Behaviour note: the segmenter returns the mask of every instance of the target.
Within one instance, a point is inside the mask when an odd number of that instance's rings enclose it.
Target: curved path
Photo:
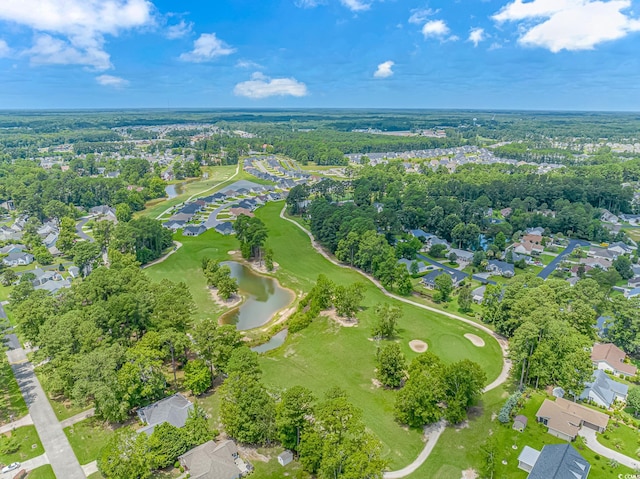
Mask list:
[[[595,453],[607,458],[612,459],[625,466],[631,469],[636,470],[640,469],[640,463],[639,461],[608,448],[597,441],[596,431],[592,429],[582,426],[577,434],[584,438],[586,446]]]
[[[179,241],[174,241],[174,247],[170,252],[163,256],[151,262],[141,266],[141,269],[144,269],[164,261],[173,254],[180,248],[182,247],[182,243],[178,242]]]
[[[192,195],[183,202],[185,203],[190,201],[194,198],[212,190],[229,181],[235,177],[239,174],[241,164],[239,160],[236,170],[234,174],[228,178],[204,190],[199,192]],[[175,205],[168,208],[156,217],[157,220],[161,219],[165,215],[169,213],[175,206]]]
[[[327,253],[316,241],[311,232],[295,221],[285,216],[286,204],[280,212],[281,218],[292,223],[307,234],[313,247],[330,262],[340,267],[354,270],[369,280],[386,296],[416,307],[443,315],[456,320],[461,321],[485,332],[496,339],[503,353],[503,367],[501,372],[495,380],[484,388],[484,393],[496,388],[507,381],[512,362],[507,359],[508,341],[503,337],[497,334],[489,328],[466,318],[431,307],[391,293],[384,288],[379,281],[360,270],[340,263]],[[425,428],[425,437],[427,441],[425,447],[413,462],[401,470],[384,473],[384,479],[401,479],[416,471],[427,459],[445,428],[443,421]]]

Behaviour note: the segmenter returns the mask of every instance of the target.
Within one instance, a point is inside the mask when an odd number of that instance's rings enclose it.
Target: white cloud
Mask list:
[[[371,5],[370,3],[366,3],[360,0],[340,0],[342,5],[354,12],[365,11],[369,9]]]
[[[32,56],[32,63],[61,64],[75,63],[87,65],[99,70],[111,68],[110,58],[104,47],[106,35],[117,36],[120,32],[153,24],[154,5],[147,0],[1,0],[0,5],[0,20],[28,27],[36,32],[34,47],[24,52]]]
[[[248,60],[239,60],[235,63],[237,68],[250,69],[260,69],[264,68],[263,66],[256,62],[255,62]]]
[[[427,18],[439,12],[435,10],[428,8],[423,8],[421,9],[411,9],[411,15],[408,20],[409,23],[414,24],[421,24],[425,22]]]
[[[193,26],[193,22],[186,22],[182,19],[179,23],[172,25],[168,26],[165,35],[169,39],[174,39],[181,38],[189,34],[192,30]]]
[[[293,78],[276,78],[272,79],[258,72],[253,74],[251,80],[239,83],[234,87],[234,95],[255,99],[261,99],[273,96],[287,96],[302,97],[307,95],[307,88],[305,84]]]
[[[443,20],[433,20],[424,24],[422,28],[422,33],[425,38],[434,37],[444,37],[450,33],[450,29]]]
[[[313,8],[317,6],[323,2],[320,0],[296,0],[294,3],[297,7],[302,8]]]
[[[386,61],[379,64],[374,74],[374,78],[386,78],[391,77],[394,73],[392,69],[395,63],[392,61]]]
[[[128,85],[130,83],[126,79],[119,77],[105,74],[100,76],[96,77],[96,80],[100,85],[117,88],[122,88]]]
[[[468,41],[472,42],[477,47],[479,43],[485,40],[486,38],[485,30],[482,28],[474,28],[470,30],[470,35],[469,33]]]
[[[0,58],[4,58],[8,57],[11,53],[11,49],[8,45],[5,40],[0,39]]]
[[[194,43],[194,47],[192,51],[180,55],[180,59],[184,61],[199,63],[208,61],[220,56],[225,56],[234,53],[236,50],[228,45],[223,41],[217,38],[216,33],[212,33],[208,34],[202,34]]]
[[[501,9],[493,18],[498,22],[520,22],[521,35],[518,41],[521,45],[543,47],[555,53],[564,50],[588,50],[603,42],[620,39],[632,32],[640,31],[640,19],[632,17],[622,12],[631,7],[631,0],[612,0],[607,2],[599,0],[535,0],[525,3],[521,0],[515,0]]]

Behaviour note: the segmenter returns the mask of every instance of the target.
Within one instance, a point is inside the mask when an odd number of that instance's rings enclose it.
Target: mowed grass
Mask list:
[[[81,465],[87,464],[98,459],[99,453],[109,440],[113,436],[114,432],[108,425],[96,418],[93,417],[77,423],[63,430],[78,460]]]
[[[24,416],[28,413],[27,407],[21,393],[5,354],[1,351],[2,356],[0,359],[0,424],[9,423],[11,419],[16,420]]]
[[[324,274],[339,285],[361,282],[365,285],[364,309],[358,314],[360,325],[354,328],[343,328],[324,318],[319,319],[307,329],[290,337],[284,346],[262,357],[261,362],[267,386],[278,389],[299,385],[308,386],[320,399],[332,386],[339,386],[347,391],[352,402],[362,409],[366,425],[383,440],[385,457],[389,459],[392,469],[403,467],[414,460],[423,446],[421,430],[410,430],[402,427],[392,418],[396,392],[376,388],[373,384],[376,343],[370,340],[370,332],[374,319],[374,307],[381,302],[397,302],[385,296],[368,280],[353,270],[334,265],[314,250],[307,235],[295,225],[278,217],[284,202],[269,203],[255,212],[265,222],[269,230],[268,246],[274,250],[274,260],[281,265],[275,275],[283,286],[288,287],[299,293],[309,291],[319,274]],[[494,380],[502,369],[501,352],[497,342],[485,333],[463,323],[420,308],[400,303],[404,312],[397,340],[409,360],[416,356],[407,346],[411,339],[421,339],[427,342],[431,350],[446,362],[467,358],[477,362],[485,369],[488,382]],[[185,281],[190,287],[197,304],[199,317],[217,313],[216,305],[210,299],[200,265],[203,256],[227,260],[229,250],[237,250],[239,245],[234,237],[225,237],[212,230],[198,237],[176,237],[184,244],[180,250],[165,261],[147,269],[148,274],[155,280],[166,278],[176,281]],[[466,333],[473,333],[484,339],[486,346],[478,349],[462,336]]]
[[[9,464],[15,462],[23,462],[29,459],[39,456],[45,452],[37,432],[35,426],[31,425],[21,427],[3,435],[17,438],[20,445],[19,450],[11,454],[0,454],[0,463]]]
[[[47,464],[32,470],[29,472],[28,479],[56,479],[56,476],[53,470],[51,465]]]
[[[598,434],[597,439],[601,444],[611,449],[619,452],[636,460],[640,451],[640,434],[638,430],[621,423],[615,423],[611,419],[607,431],[603,434]]]

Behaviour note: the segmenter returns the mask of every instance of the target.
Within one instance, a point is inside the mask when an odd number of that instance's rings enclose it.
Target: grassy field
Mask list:
[[[0,361],[0,424],[11,422],[11,417],[15,420],[26,415],[28,411],[21,393],[10,366],[4,353],[0,351],[1,356]]]
[[[525,479],[528,474],[517,467],[518,463],[517,458],[524,446],[529,446],[540,451],[545,444],[561,444],[566,442],[547,434],[545,426],[536,423],[535,414],[545,397],[543,393],[534,393],[522,409],[516,413],[528,416],[528,425],[522,433],[513,430],[510,424],[504,425],[494,419],[509,393],[503,389],[499,388],[484,395],[482,403],[470,422],[470,427],[458,428],[449,428],[445,430],[428,461],[410,477],[439,479],[458,478],[461,470],[472,468],[478,471],[482,464],[482,458],[478,446],[484,442],[489,434],[495,435],[500,453],[494,479]],[[616,477],[620,474],[631,474],[631,470],[623,466],[611,468],[606,458],[597,458],[596,454],[577,443],[573,443],[579,452],[593,467],[588,477],[595,479],[607,479]],[[507,464],[502,464],[503,459]]]
[[[640,452],[640,435],[638,430],[621,423],[617,424],[610,421],[607,431],[603,434],[598,434],[598,442],[607,447],[635,459],[639,457],[637,453]]]
[[[81,465],[87,464],[97,459],[101,450],[112,436],[115,432],[101,421],[95,418],[89,418],[64,429],[64,431],[77,458]]]
[[[29,479],[57,479],[52,468],[50,464],[45,465],[37,468],[31,471],[28,476]]]
[[[18,439],[20,446],[19,450],[17,452],[10,454],[0,454],[0,463],[9,464],[13,462],[23,462],[29,459],[39,456],[44,453],[44,449],[41,443],[37,432],[35,426],[31,425],[32,426],[24,426],[4,435],[8,436],[12,436]]]
[[[341,328],[324,318],[317,321],[304,331],[289,338],[285,346],[264,356],[261,362],[266,383],[273,388],[284,388],[299,384],[310,388],[320,398],[331,386],[339,386],[348,391],[350,399],[363,410],[366,423],[384,442],[385,454],[393,468],[403,467],[414,459],[422,448],[421,431],[403,429],[393,419],[394,392],[375,388],[371,380],[374,374],[375,344],[369,340],[375,305],[389,300],[374,286],[355,271],[333,265],[313,249],[307,236],[294,225],[279,218],[283,202],[270,204],[258,210],[256,215],[265,221],[269,229],[268,246],[274,249],[274,260],[281,266],[275,275],[282,285],[297,291],[308,291],[319,274],[325,274],[338,284],[349,284],[359,281],[366,285],[364,309],[359,315],[360,325],[354,328]],[[401,322],[398,341],[409,360],[417,355],[408,348],[408,342],[413,339],[424,339],[432,350],[448,363],[466,357],[484,366],[489,382],[496,378],[501,368],[501,354],[498,344],[487,335],[467,325],[409,305],[403,305],[404,317]],[[184,244],[180,250],[165,261],[146,270],[155,279],[166,278],[187,281],[199,306],[198,316],[215,313],[214,303],[209,299],[200,267],[200,259],[204,256],[224,258],[228,250],[236,250],[239,246],[234,238],[221,236],[212,230],[196,238],[177,238]],[[462,335],[471,332],[483,338],[487,344],[484,348],[476,348]],[[215,399],[210,399],[210,409],[216,409]]]

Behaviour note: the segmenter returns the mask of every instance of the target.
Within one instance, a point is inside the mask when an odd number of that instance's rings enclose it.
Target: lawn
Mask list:
[[[285,477],[292,479],[307,479],[312,477],[309,474],[303,471],[299,461],[294,461],[284,467],[279,464],[277,460],[277,455],[283,451],[283,449],[275,449],[259,449],[258,452],[264,456],[269,457],[270,461],[264,462],[255,460],[251,462],[255,469],[252,476],[258,479],[281,479]]]
[[[393,420],[393,406],[396,392],[377,389],[372,383],[376,345],[369,340],[374,306],[385,301],[394,302],[382,294],[373,284],[353,270],[333,265],[313,249],[306,234],[294,225],[278,217],[284,203],[269,203],[255,212],[265,222],[269,230],[268,246],[274,250],[274,260],[281,265],[275,275],[283,286],[299,291],[309,291],[319,274],[325,274],[338,284],[349,284],[359,281],[366,285],[364,309],[359,315],[360,325],[354,328],[340,328],[323,317],[302,332],[291,336],[283,347],[262,357],[261,363],[266,384],[274,388],[284,388],[299,384],[308,387],[320,398],[331,386],[339,386],[347,391],[352,402],[362,409],[367,426],[379,436],[384,444],[384,454],[390,461],[392,468],[402,467],[414,460],[423,446],[420,431],[403,429]],[[485,369],[489,382],[496,378],[501,368],[501,354],[498,344],[485,333],[463,323],[403,303],[404,316],[400,324],[398,341],[409,360],[416,356],[407,346],[411,339],[423,339],[429,344],[429,348],[447,362],[468,358],[481,364]],[[197,238],[177,238],[184,246],[164,262],[147,269],[152,279],[168,278],[188,282],[199,308],[198,316],[215,313],[215,305],[209,298],[200,268],[200,259],[205,256],[224,259],[228,250],[238,250],[237,240],[209,231]],[[487,342],[484,348],[474,347],[463,335],[469,331],[480,336]],[[210,410],[217,410],[214,397],[206,401]]]
[[[93,417],[75,424],[65,429],[63,429],[78,460],[81,465],[87,464],[97,459],[101,450],[107,443],[114,433],[112,429],[102,421]]]
[[[35,427],[34,425],[20,427],[10,433],[6,433],[5,436],[12,436],[18,439],[20,446],[19,450],[17,452],[10,454],[0,454],[0,463],[9,464],[13,462],[23,462],[27,460],[44,454],[44,450]]]
[[[28,476],[28,479],[56,479],[54,472],[51,465],[46,464],[31,471]]]
[[[555,258],[556,257],[551,255],[545,254],[541,254],[539,257],[540,260],[545,266],[552,262]]]
[[[8,361],[4,352],[0,351],[1,356],[0,361],[0,424],[11,422],[11,417],[14,420],[26,415],[28,411],[25,403]]]
[[[437,479],[459,478],[462,470],[470,468],[479,470],[483,462],[478,446],[486,440],[488,434],[494,434],[497,439],[499,455],[494,479],[525,479],[528,474],[517,467],[518,463],[517,459],[523,447],[529,446],[540,451],[545,444],[561,444],[566,442],[547,433],[545,426],[536,423],[535,414],[545,397],[544,393],[533,393],[522,410],[516,412],[528,417],[528,424],[523,433],[512,430],[511,424],[503,425],[495,419],[492,420],[492,414],[497,414],[508,394],[504,389],[499,388],[484,395],[481,408],[471,421],[471,427],[459,428],[446,428],[428,461],[409,477],[417,479],[427,477]],[[596,454],[576,442],[574,446],[579,452],[592,466],[589,479],[609,479],[622,474],[631,474],[631,470],[621,465],[613,469],[609,467],[607,458],[596,458]],[[501,464],[504,459],[508,464]]]
[[[598,442],[611,449],[619,452],[637,460],[640,447],[640,435],[637,430],[625,425],[621,423],[615,423],[611,420],[604,434],[598,434]]]

